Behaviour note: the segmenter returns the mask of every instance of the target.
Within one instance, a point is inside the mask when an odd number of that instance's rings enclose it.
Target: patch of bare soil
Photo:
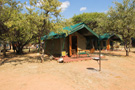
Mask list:
[[[98,65],[97,61],[93,60],[81,61],[77,62],[65,63],[59,63],[55,61],[46,60],[44,63],[40,63],[40,56],[36,53],[32,54],[19,55],[13,56],[9,58],[5,58],[8,59],[1,65],[0,66],[0,90],[135,90],[135,58],[135,53],[130,53],[130,57],[125,57],[125,52],[123,51],[103,51],[102,54],[105,55],[105,59],[102,59],[102,69],[100,73],[98,70]]]

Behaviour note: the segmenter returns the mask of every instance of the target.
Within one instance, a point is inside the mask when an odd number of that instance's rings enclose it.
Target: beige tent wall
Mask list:
[[[86,44],[87,42],[85,37],[78,33],[78,50],[86,49]]]
[[[64,48],[63,51],[66,51],[68,54],[69,50],[69,37],[66,37],[65,40]],[[63,39],[62,37],[61,41],[62,41],[61,45],[63,46],[64,37]]]
[[[51,55],[59,55],[61,52],[61,39],[54,39],[50,40],[47,40],[46,43],[45,53]]]
[[[85,37],[77,32],[76,32],[71,35],[73,36],[77,36],[78,44],[78,50],[86,49],[86,44],[87,42]]]
[[[86,49],[86,44],[87,42],[85,37],[77,32],[76,32],[71,35],[75,36],[73,35],[77,36],[78,42],[78,50]]]
[[[87,42],[85,37],[80,34],[77,32],[76,32],[71,35],[73,36],[77,36],[78,42],[78,50],[86,49],[86,42]],[[68,55],[69,53],[69,37],[66,37],[65,39],[65,43],[63,51],[66,51]],[[63,44],[64,38],[61,38],[61,46],[63,46]],[[62,52],[62,47],[61,50]]]

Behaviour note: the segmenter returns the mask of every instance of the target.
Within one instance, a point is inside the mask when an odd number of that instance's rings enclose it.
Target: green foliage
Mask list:
[[[99,27],[107,31],[108,32],[117,34],[121,36],[125,44],[125,48],[126,52],[129,46],[130,41],[133,36],[135,36],[135,24],[134,26],[135,22],[135,0],[123,0],[123,3],[114,2],[116,6],[115,7],[111,7],[109,11],[108,12],[108,17],[103,19],[100,19]]]
[[[59,12],[60,14],[61,9],[57,8],[62,4],[57,0],[30,0],[30,7],[27,7],[26,2],[24,3],[17,2],[14,0],[0,0],[0,34],[0,38],[5,41],[7,41],[7,40],[12,42],[16,42],[17,46],[16,51],[17,49],[17,53],[22,53],[23,46],[27,45],[30,41],[31,42],[34,38],[36,42],[37,37],[40,42],[40,39],[43,35],[48,34],[51,30],[56,31],[55,27],[56,27],[53,22],[55,21],[54,17],[58,18],[60,16]],[[28,10],[24,13],[21,12],[21,9],[22,11],[24,7]],[[40,8],[36,11],[35,12],[35,8]],[[40,1],[40,6],[39,4]]]
[[[12,16],[11,18],[12,14],[14,14],[16,12],[22,11],[21,10],[22,6],[18,6],[18,4],[21,2],[18,2],[10,0],[0,0],[0,39],[4,41],[8,40],[8,35],[9,29],[6,24],[7,22],[12,20]]]
[[[121,35],[124,40],[128,39],[126,40],[128,40],[132,37],[134,36],[135,27],[134,23],[135,25],[135,0],[134,1],[132,0],[123,0],[123,3],[121,3],[115,2],[116,6],[114,7],[115,8],[111,7],[108,13],[108,17],[106,19],[102,19],[101,23],[100,24],[101,27],[105,27],[103,28],[109,31],[107,32],[115,33]]]
[[[21,11],[22,5],[19,6],[18,4],[21,2],[17,2],[13,0],[0,0],[0,40],[2,41],[4,46],[3,55],[6,56],[6,42],[9,41],[10,38],[9,33],[10,29],[6,23],[10,22],[11,20],[12,22],[12,18],[13,14],[17,13],[15,12],[19,13]],[[12,26],[11,24],[10,27]]]
[[[61,11],[62,10],[57,8],[62,4],[57,0],[30,0],[30,4],[35,7],[38,8],[39,8],[39,14],[38,12],[39,16],[34,18],[37,18],[37,22],[36,26],[38,27],[38,32],[37,34],[40,39],[42,36],[47,34],[51,31],[56,31],[56,29],[52,27],[54,27],[53,21],[54,21],[56,20],[51,18],[55,18],[56,16],[56,18],[61,14],[59,14]]]
[[[53,23],[53,28],[55,31],[55,33],[64,33],[68,34],[68,31],[67,30],[63,30],[63,28],[69,26],[73,25],[73,23],[71,19],[66,19],[62,20],[64,19],[60,20],[62,19],[57,19],[57,22],[53,22],[52,25]]]
[[[106,16],[105,13],[99,13],[95,12],[93,13],[85,13],[77,15],[74,15],[73,18],[72,18],[74,23],[76,24],[77,23],[84,22],[86,24],[93,30],[97,33],[99,33],[100,30],[97,30],[98,24],[97,20]]]

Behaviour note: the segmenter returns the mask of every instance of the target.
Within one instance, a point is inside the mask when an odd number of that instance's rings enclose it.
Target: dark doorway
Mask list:
[[[77,51],[77,36],[72,36],[72,49],[73,49]]]

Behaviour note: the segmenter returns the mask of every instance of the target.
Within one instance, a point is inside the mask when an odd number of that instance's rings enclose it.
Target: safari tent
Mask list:
[[[44,49],[45,47],[45,53],[48,54],[58,56],[60,56],[63,50],[64,51],[66,52],[68,56],[72,56],[73,51],[78,52],[80,50],[87,50],[85,49],[89,50],[93,48],[97,49],[98,47],[98,37],[99,39],[98,35],[85,24],[83,23],[78,23],[80,24],[71,25],[73,26],[63,28],[63,29],[68,31],[68,33],[58,33],[60,34],[52,32],[48,35],[46,37],[46,35],[41,38],[41,40],[44,40],[45,44]]]
[[[118,35],[106,33],[102,35],[98,38],[101,40],[101,44],[100,44],[102,49],[111,50],[109,49],[113,50],[113,45],[115,41],[118,42],[122,41],[121,40],[121,39]]]

